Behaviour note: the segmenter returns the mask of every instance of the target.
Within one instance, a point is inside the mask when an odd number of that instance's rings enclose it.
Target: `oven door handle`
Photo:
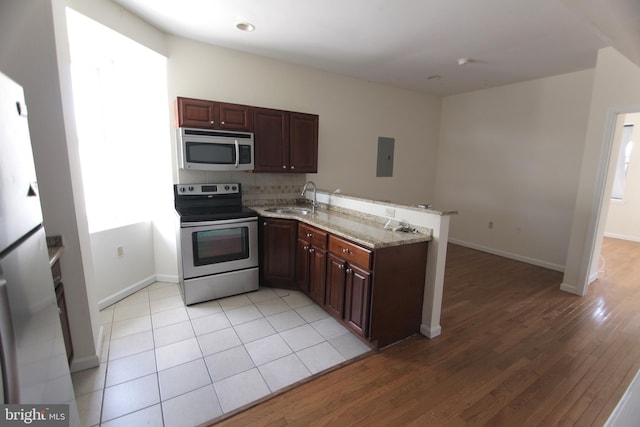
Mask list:
[[[211,220],[196,222],[188,222],[180,224],[181,228],[187,228],[205,226],[218,225],[231,224],[235,224],[249,222],[257,222],[258,218],[256,215],[256,217],[240,218],[231,219],[223,220]]]
[[[239,140],[235,139],[235,168],[238,168],[239,164],[239,146],[238,141]]]

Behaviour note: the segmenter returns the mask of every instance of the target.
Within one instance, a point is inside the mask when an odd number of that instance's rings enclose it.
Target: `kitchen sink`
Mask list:
[[[264,209],[268,212],[270,212],[280,214],[304,215],[312,214],[310,209],[303,208],[289,207],[284,208],[280,207],[275,207],[277,208],[272,208]]]

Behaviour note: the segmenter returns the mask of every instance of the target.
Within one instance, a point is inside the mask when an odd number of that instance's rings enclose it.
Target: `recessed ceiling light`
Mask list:
[[[246,22],[241,22],[236,25],[236,29],[237,28],[242,31],[249,32],[251,32],[255,30],[255,26],[253,24]]]
[[[473,62],[473,60],[469,58],[460,58],[457,60],[457,64],[460,65],[465,65],[471,62]]]

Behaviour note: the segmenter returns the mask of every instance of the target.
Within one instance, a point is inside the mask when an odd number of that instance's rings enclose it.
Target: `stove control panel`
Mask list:
[[[241,187],[239,183],[226,183],[222,184],[180,184],[176,185],[177,194],[186,196],[191,195],[207,195],[236,194],[241,193]]]

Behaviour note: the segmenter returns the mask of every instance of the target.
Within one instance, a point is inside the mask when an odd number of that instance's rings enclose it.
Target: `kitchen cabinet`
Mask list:
[[[317,173],[318,140],[318,129],[319,117],[316,115],[262,108],[254,108],[255,172]]]
[[[178,97],[177,100],[177,111],[178,127],[190,127],[212,129],[238,131],[246,131],[253,132],[253,107],[245,105]]]
[[[292,112],[290,115],[290,146],[289,150],[290,154],[289,166],[290,172],[303,173],[317,173],[318,141],[318,136],[319,116],[311,114],[297,113]]]
[[[261,108],[254,108],[254,172],[289,172],[289,113],[285,111]]]
[[[310,296],[309,297],[321,306],[325,304],[326,259],[327,237],[328,233],[324,231],[308,225],[300,223],[298,227],[298,238],[296,256],[296,282],[298,287]]]
[[[68,363],[70,363],[73,356],[73,347],[71,339],[71,335],[65,296],[64,291],[64,286],[62,282],[62,278],[60,260],[56,260],[56,261],[51,268],[59,315],[61,324],[67,359]]]
[[[260,256],[261,260],[260,267],[261,284],[265,286],[280,287],[291,289],[295,289],[295,255],[297,235],[297,221],[293,220],[269,218],[262,218],[260,222],[259,233],[261,253]]]
[[[369,337],[368,327],[369,323],[371,284],[372,271],[370,271],[372,256],[372,251],[333,235],[329,235],[329,257],[326,290],[327,294],[326,301],[326,310],[331,314],[341,319],[355,332],[364,337]]]

